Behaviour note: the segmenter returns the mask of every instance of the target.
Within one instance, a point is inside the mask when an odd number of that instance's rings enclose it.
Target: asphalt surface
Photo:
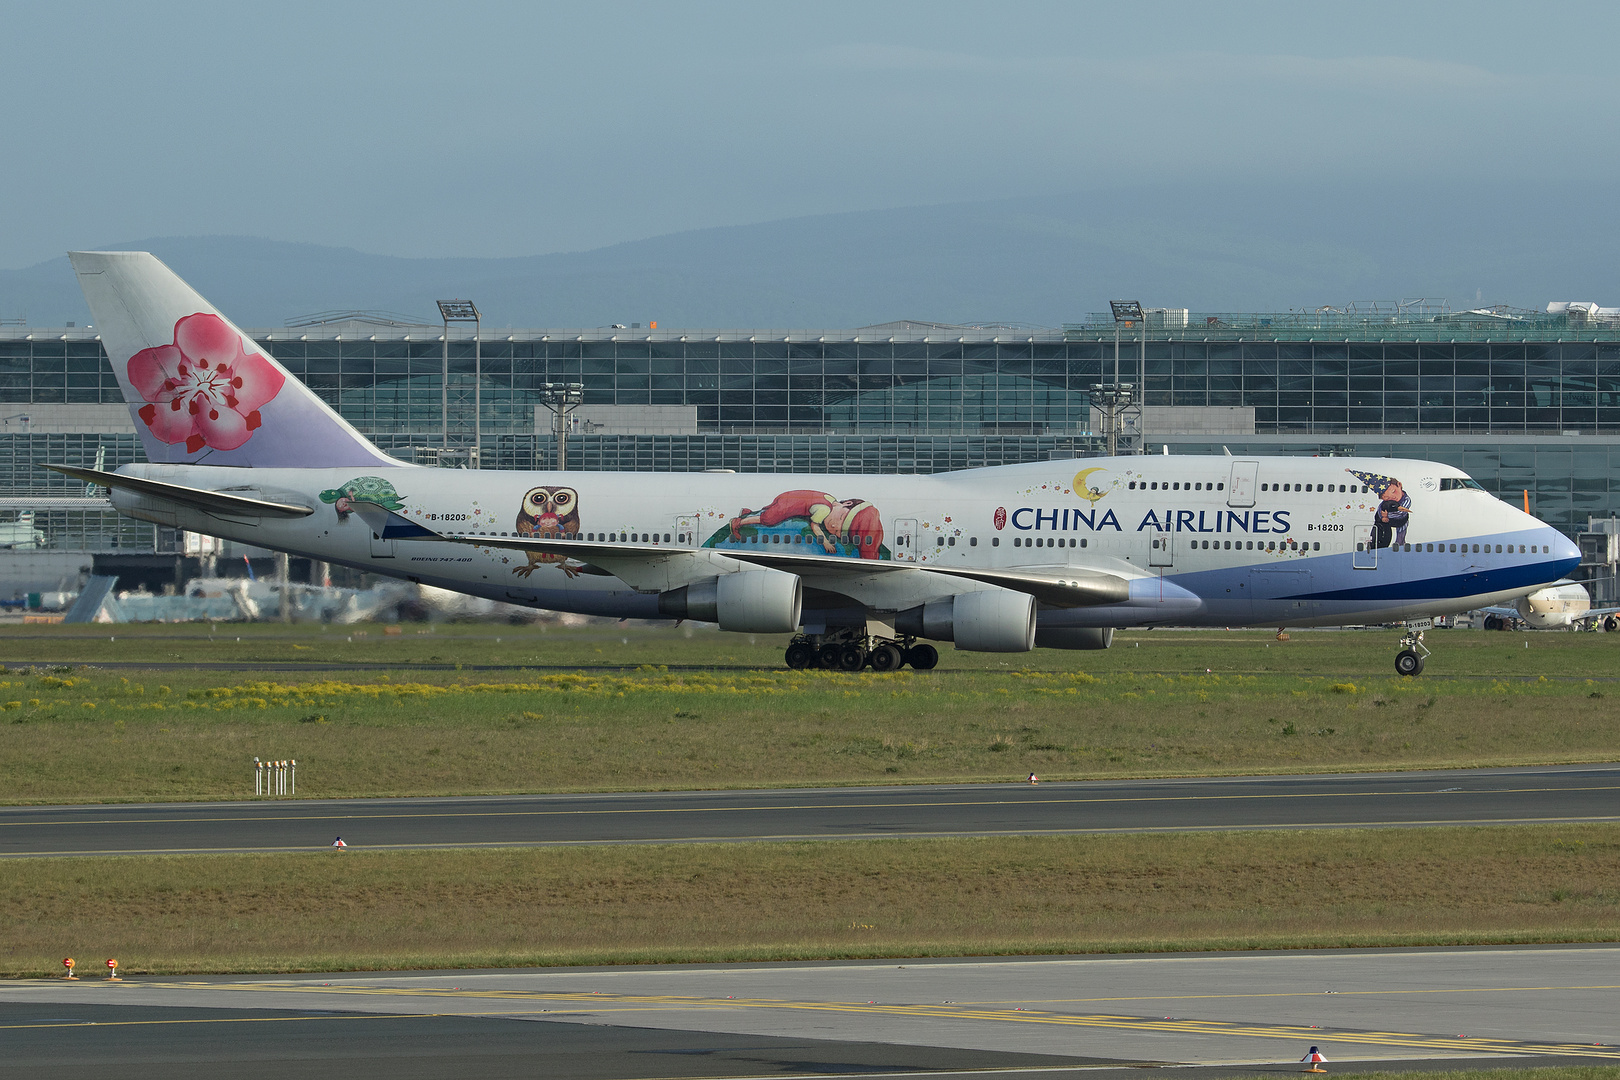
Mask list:
[[[211,1080],[226,1075],[241,1080],[303,1078],[310,1080],[440,1080],[451,1077],[540,1076],[600,1080],[896,1073],[908,1075],[964,1071],[1021,1072],[1108,1063],[1064,1056],[907,1046],[874,1042],[677,1031],[590,1024],[514,1022],[506,1017],[153,1007],[98,1004],[48,1010],[32,1005],[0,1004],[0,1034],[6,1046],[0,1077],[49,1075],[65,1066],[109,1071],[116,1076]]]
[[[330,846],[338,835],[352,848],[480,847],[894,837],[1031,835],[1147,831],[1557,823],[1620,820],[1620,764],[1350,775],[866,788],[356,800],[269,800],[199,804],[0,807],[0,856],[291,851]]]
[[[253,1077],[370,1078],[557,1076],[610,1080],[646,1077],[889,1076],[1078,1074],[1120,1080],[1144,1066],[1175,1066],[1212,1077],[1300,1073],[1303,1053],[1320,1046],[1333,1073],[1395,1069],[1612,1064],[1620,1060],[1620,948],[1600,946],[1028,958],[260,977],[239,976],[0,983],[0,1077],[92,1068],[122,1077]]]

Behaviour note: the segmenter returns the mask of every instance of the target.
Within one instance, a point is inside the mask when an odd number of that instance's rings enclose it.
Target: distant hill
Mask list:
[[[162,237],[105,247],[152,250],[243,326],[281,326],[289,317],[332,308],[384,309],[433,318],[437,298],[471,297],[494,327],[590,327],[655,319],[667,327],[844,328],[904,318],[959,322],[993,320],[1055,326],[1104,308],[1111,297],[1206,311],[1277,310],[1412,296],[1447,297],[1455,308],[1497,302],[1538,307],[1555,298],[1620,303],[1612,244],[1595,213],[1614,193],[1607,187],[1430,189],[1410,183],[1381,190],[1323,182],[1258,189],[1182,186],[837,214],[672,234],[584,252],[501,259],[413,259],[246,237]],[[25,313],[33,326],[85,325],[88,313],[65,257],[0,274],[0,318]]]

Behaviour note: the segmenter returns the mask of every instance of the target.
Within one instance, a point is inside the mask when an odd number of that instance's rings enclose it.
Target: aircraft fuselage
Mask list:
[[[521,538],[552,537],[682,552],[724,568],[737,556],[809,556],[840,559],[836,574],[803,569],[805,628],[858,622],[866,611],[901,611],[927,598],[929,571],[982,568],[1044,574],[1105,573],[1129,582],[1128,599],[1073,607],[1043,604],[1037,615],[1041,628],[1155,625],[1324,625],[1428,617],[1512,600],[1559,577],[1579,562],[1576,546],[1555,530],[1466,482],[1460,471],[1436,463],[1388,459],[1176,457],[1145,456],[1045,462],[921,476],[453,471],[427,468],[245,469],[184,465],[127,466],[120,472],[201,489],[251,491],[258,497],[313,507],[309,517],[288,520],[210,513],[114,491],[114,504],[137,517],[514,604],[615,617],[659,618],[658,596],[672,581],[626,581],[582,560],[500,546]],[[1378,535],[1379,493],[1365,482],[1397,475],[1410,495],[1405,527]],[[402,519],[435,533],[487,539],[487,544],[392,537],[387,522]],[[860,574],[865,563],[904,564],[918,575]]]

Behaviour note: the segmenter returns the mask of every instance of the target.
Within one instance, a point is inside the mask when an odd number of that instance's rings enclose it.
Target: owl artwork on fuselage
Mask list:
[[[577,492],[572,487],[558,486],[535,487],[525,494],[516,521],[517,536],[547,539],[578,539],[580,526]],[[570,577],[577,576],[579,570],[568,564],[567,556],[529,551],[527,564],[513,568],[513,574],[528,577],[538,565],[556,564]]]

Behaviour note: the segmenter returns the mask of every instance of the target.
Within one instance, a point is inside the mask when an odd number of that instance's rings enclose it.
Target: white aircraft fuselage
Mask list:
[[[179,465],[125,467],[126,474],[207,490],[251,488],[264,498],[312,507],[309,517],[253,520],[152,502],[115,489],[113,504],[133,516],[500,601],[595,615],[657,619],[659,594],[705,577],[799,560],[807,628],[879,619],[960,590],[964,580],[934,576],[930,570],[1002,570],[1060,581],[1096,573],[1124,580],[1129,595],[1118,602],[1069,607],[1041,605],[1038,628],[1186,625],[1308,626],[1430,617],[1511,601],[1560,577],[1579,560],[1576,546],[1551,527],[1474,487],[1439,489],[1443,480],[1466,479],[1457,468],[1430,462],[1385,459],[1173,457],[1138,456],[1035,463],[921,476],[456,471],[408,466],[384,469],[225,469]],[[731,521],[774,504],[783,493],[808,492],[871,504],[882,534],[833,535],[833,553],[810,521],[816,506],[806,497],[732,533]],[[1403,543],[1375,548],[1373,518],[1380,501],[1354,473],[1398,475],[1418,496]],[[572,491],[565,519],[540,527],[525,498],[534,491]],[[635,551],[648,569],[609,576],[580,571],[616,561],[598,549]],[[385,486],[398,506],[386,515],[357,498],[329,493]],[[388,520],[401,519],[460,541],[404,538]],[[561,539],[535,562],[510,541]],[[569,559],[570,539],[590,548]]]
[[[412,466],[388,457],[161,263],[146,253],[73,253],[72,260],[151,463],[104,470],[51,466],[89,483],[109,487],[114,506],[134,517],[500,601],[598,616],[711,620],[728,630],[795,634],[785,656],[790,666],[931,667],[938,656],[929,639],[979,651],[1107,647],[1114,627],[1159,625],[1304,626],[1420,619],[1513,601],[1558,580],[1580,562],[1577,546],[1549,526],[1486,493],[1460,470],[1439,463],[1400,459],[1138,456],[1043,462],[920,476],[466,471]]]

